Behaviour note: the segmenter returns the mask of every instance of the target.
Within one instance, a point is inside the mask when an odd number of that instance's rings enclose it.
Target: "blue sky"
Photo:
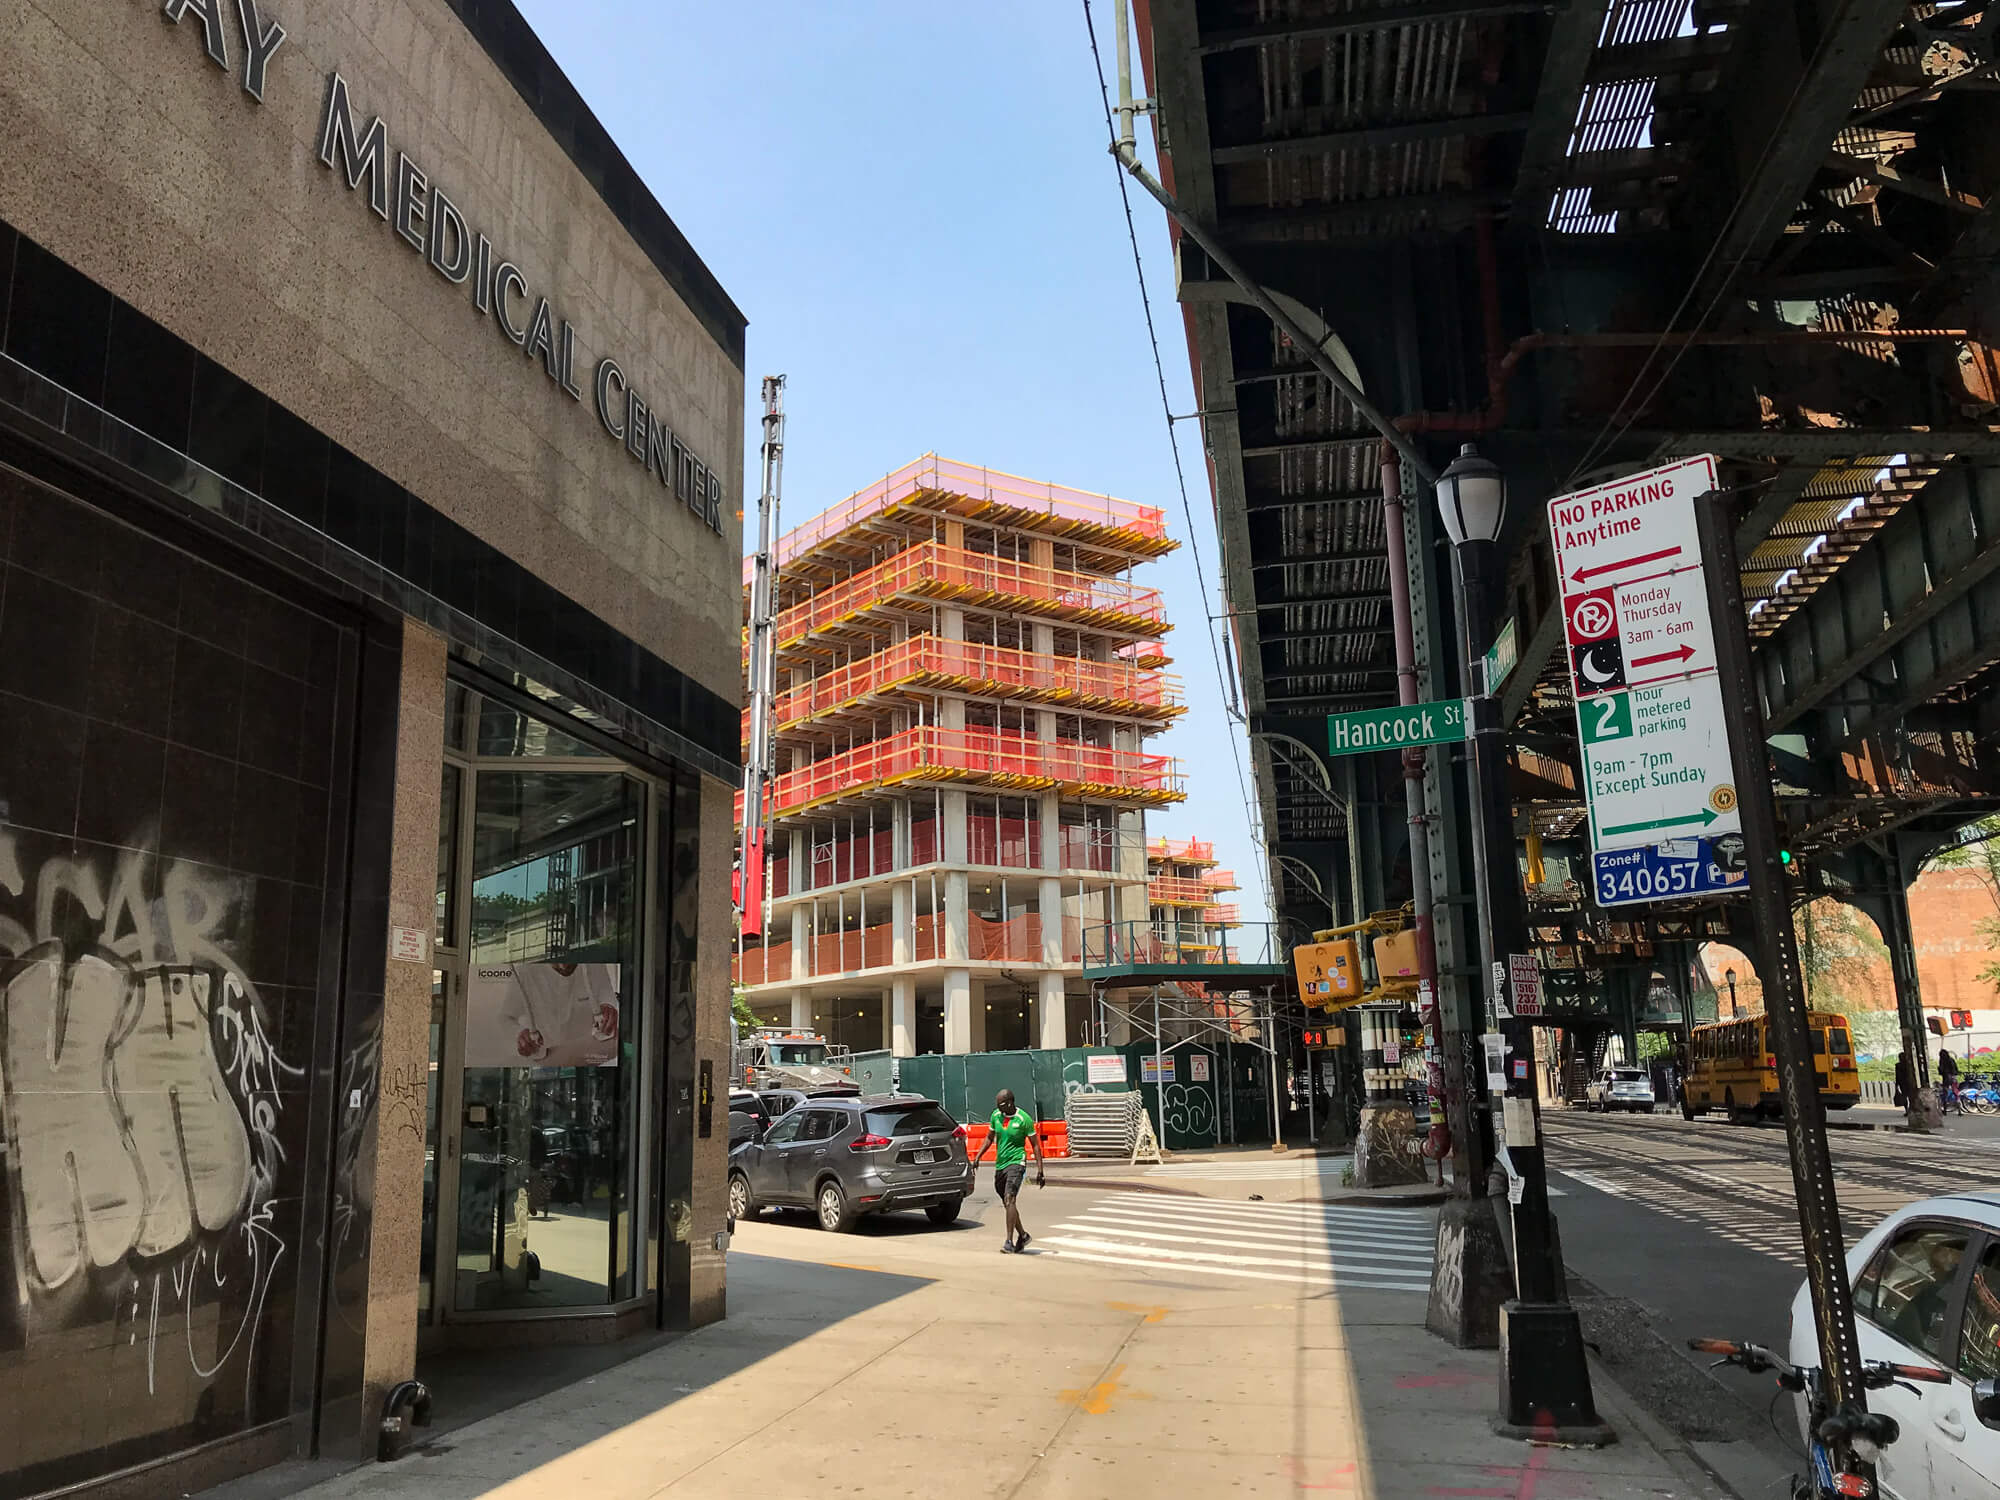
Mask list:
[[[758,377],[787,374],[786,520],[791,525],[926,451],[1165,507],[1182,549],[1141,575],[1165,591],[1191,712],[1150,747],[1183,758],[1190,799],[1148,820],[1154,833],[1210,835],[1245,882],[1245,918],[1263,916],[1258,867],[1220,698],[1090,54],[1080,0],[993,6],[779,0],[756,6],[518,0],[522,10],[655,193],[749,318],[747,441],[757,442]],[[1192,412],[1194,403],[1163,215],[1135,189],[1135,209],[1174,412]],[[1178,424],[1212,608],[1221,611],[1209,492],[1195,423]],[[1095,15],[1109,73],[1112,13],[1100,0]],[[755,446],[744,466],[754,496]]]

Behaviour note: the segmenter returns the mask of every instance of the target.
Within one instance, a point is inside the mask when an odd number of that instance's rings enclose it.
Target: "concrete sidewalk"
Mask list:
[[[794,1222],[745,1224],[730,1258],[731,1317],[585,1381],[455,1431],[399,1463],[359,1469],[302,1492],[313,1500],[568,1500],[650,1500],[653,1496],[933,1494],[1043,1500],[1195,1493],[1294,1497],[1306,1490],[1351,1500],[1478,1496],[1541,1500],[1723,1500],[1728,1495],[1689,1454],[1604,1383],[1598,1400],[1622,1441],[1599,1452],[1540,1448],[1495,1438],[1496,1355],[1452,1350],[1422,1330],[1423,1297],[1254,1281],[1177,1281],[1129,1276],[1052,1255],[998,1256],[998,1213],[988,1206],[978,1222],[942,1234],[890,1223],[838,1240]]]

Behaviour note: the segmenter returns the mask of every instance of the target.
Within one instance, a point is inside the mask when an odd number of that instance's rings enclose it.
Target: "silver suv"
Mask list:
[[[972,1186],[963,1130],[937,1102],[909,1094],[810,1099],[773,1122],[762,1140],[735,1146],[730,1153],[729,1208],[734,1219],[746,1219],[771,1206],[811,1207],[821,1228],[835,1232],[850,1230],[861,1215],[922,1207],[937,1226],[954,1223]]]

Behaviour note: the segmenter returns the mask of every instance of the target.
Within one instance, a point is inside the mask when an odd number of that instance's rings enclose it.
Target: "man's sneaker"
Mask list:
[[[1014,1247],[1016,1253],[1025,1253],[1032,1236],[1023,1231],[1016,1242]]]
[[[1001,1253],[1012,1254],[1018,1253],[1018,1248],[1012,1240],[1004,1240],[1001,1249]]]

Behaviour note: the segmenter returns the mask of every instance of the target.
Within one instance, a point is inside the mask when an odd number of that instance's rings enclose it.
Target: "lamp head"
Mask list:
[[[1505,476],[1496,464],[1478,453],[1476,446],[1468,442],[1439,476],[1435,489],[1443,524],[1455,547],[1470,541],[1497,541],[1504,521],[1506,498]]]

